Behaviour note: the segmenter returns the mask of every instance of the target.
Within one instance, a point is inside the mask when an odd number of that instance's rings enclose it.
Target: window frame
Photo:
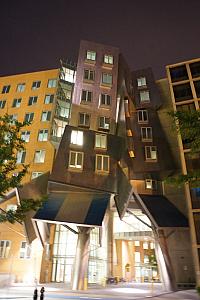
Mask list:
[[[49,135],[48,129],[41,129],[38,131],[38,135],[37,140],[39,142],[44,142],[48,141],[48,133]],[[39,138],[42,137],[42,139]],[[43,138],[46,137],[46,139]]]
[[[44,163],[45,161],[46,154],[46,150],[44,149],[38,149],[40,150],[35,150],[34,157],[34,163],[39,164],[40,163]],[[40,160],[36,159],[37,157],[37,153],[40,153],[39,159]],[[43,156],[42,154],[43,152]]]
[[[111,106],[111,95],[105,93],[101,93],[100,96],[100,106],[108,107]],[[106,103],[102,103],[103,98],[104,98],[104,102]]]
[[[102,72],[101,81],[102,84],[108,86],[112,86],[113,82],[113,74],[112,73],[108,73]],[[107,80],[110,76],[111,79],[111,82],[109,82],[110,80]],[[107,79],[105,80],[107,81],[104,81],[104,79],[105,75]]]
[[[99,116],[99,129],[106,130],[108,130],[109,132],[110,128],[110,117],[103,116]],[[104,120],[103,124],[104,122],[104,126],[102,127],[100,123],[101,123],[101,119],[103,118]],[[106,119],[108,119],[109,121],[109,123],[106,123]],[[107,129],[105,125],[109,125]]]
[[[91,115],[85,112],[79,112],[79,115],[78,126],[90,127],[90,121]],[[80,121],[81,115],[84,115],[84,123],[83,125]],[[88,121],[89,124],[86,124],[85,120],[86,122],[86,118],[88,116],[89,123]]]
[[[44,174],[43,172],[38,172],[40,171],[36,172],[38,171],[33,171],[31,174],[31,180],[32,180]],[[33,174],[38,174],[38,175],[33,177]]]
[[[84,132],[80,130],[72,130],[71,132],[70,143],[71,145],[82,146],[83,146],[84,140]],[[77,142],[80,137],[81,139],[81,143]]]
[[[93,96],[93,92],[88,90],[82,90],[81,97],[81,102],[85,103],[89,103],[87,102],[91,103],[92,101]],[[83,94],[85,94],[85,98],[84,99]]]
[[[69,157],[68,168],[72,170],[83,170],[84,154],[84,152],[70,150],[69,155]],[[74,166],[72,163],[71,165],[72,154],[75,153],[75,162]],[[79,165],[77,164],[78,158],[79,153],[81,156],[81,165]],[[81,167],[78,167],[79,166]]]
[[[87,50],[86,53],[86,60],[92,61],[96,61],[96,57],[97,55],[96,51],[91,50]],[[94,59],[93,57],[94,54]]]
[[[138,110],[137,113],[137,117],[139,125],[141,123],[145,123],[145,124],[149,122],[149,119],[148,110]],[[146,114],[146,118],[147,117],[145,121],[144,115]],[[141,119],[140,117],[140,113],[142,117]]]
[[[41,81],[39,80],[35,81],[33,81],[31,89],[34,90],[35,90],[39,89],[41,85]]]
[[[4,100],[0,100],[0,109],[4,109],[5,108],[6,100],[2,99]]]
[[[104,54],[104,58],[103,62],[106,64],[110,65],[114,65],[114,56],[110,54]],[[110,62],[110,58],[112,58],[111,61],[113,62]]]
[[[16,92],[19,92],[20,93],[25,91],[26,84],[24,83],[21,83],[17,84]]]
[[[57,78],[50,78],[52,79],[48,79],[47,86],[47,88],[56,88],[57,86]]]
[[[31,106],[37,104],[38,96],[30,96],[28,102],[28,106]]]
[[[54,102],[54,94],[46,94],[44,100],[44,104],[50,104]],[[48,98],[48,102],[47,100]]]
[[[21,244],[19,252],[19,259],[30,259],[31,257],[31,246],[29,245],[28,244],[26,241],[21,241]],[[22,244],[25,243],[25,247],[22,247]],[[24,257],[21,257],[22,252],[24,255]]]
[[[19,108],[21,105],[22,98],[14,98],[13,100],[12,107],[15,108]]]
[[[0,240],[0,259],[5,259],[9,257],[9,253],[11,248],[11,241],[9,240]],[[2,244],[3,241],[5,245],[2,246],[1,244]],[[7,243],[8,241],[8,246],[6,245]],[[8,251],[7,249],[8,247]]]
[[[140,128],[141,130],[141,137],[142,141],[148,142],[147,141],[151,142],[153,139],[152,131],[152,127],[142,127]],[[148,131],[149,129],[149,133]]]
[[[110,156],[108,155],[100,154],[96,154],[95,159],[95,172],[100,173],[104,173],[108,174],[110,171]],[[104,167],[104,160],[105,158],[109,160],[107,162],[108,166],[108,170],[105,170]],[[97,168],[98,164],[98,158],[100,158],[101,162],[101,169],[99,169]]]
[[[138,77],[137,80],[137,86],[138,88],[142,87],[146,87],[147,85],[147,81],[145,76],[140,76],[142,77]]]
[[[107,147],[107,135],[106,134],[96,133],[95,136],[95,148],[98,149],[105,149],[106,151]],[[97,136],[98,136],[101,138],[99,139],[100,143],[99,141],[100,146],[97,146]],[[105,138],[105,143],[103,141],[102,143],[102,138]],[[106,144],[104,145],[106,146],[102,146],[102,144]]]
[[[11,86],[12,85],[4,85],[2,88],[2,89],[1,93],[4,94],[5,94],[9,93]]]
[[[152,146],[145,146],[145,160],[148,161],[155,162],[153,161],[157,162],[158,159],[157,146],[156,146],[150,145]],[[154,158],[152,158],[154,152],[155,154],[156,152],[156,157]],[[148,156],[148,153],[150,153],[150,156]],[[155,150],[152,149],[154,148]]]
[[[90,82],[94,82],[95,78],[95,71],[90,69],[84,69],[83,79]]]
[[[41,118],[41,122],[47,122],[51,121],[51,111],[42,111]],[[46,112],[46,117],[44,120],[43,117],[45,115]]]
[[[149,190],[153,190],[153,191],[157,190],[158,187],[157,180],[151,179],[145,179],[145,189]],[[149,187],[148,185],[149,183]]]
[[[25,122],[32,122],[34,118],[34,112],[28,112],[30,113],[26,113],[24,119]],[[28,115],[28,120],[26,120],[27,118]]]
[[[142,103],[146,102],[150,102],[150,94],[149,90],[142,90],[139,92],[140,102]],[[145,99],[142,99],[142,95],[148,95],[147,99],[145,96]]]
[[[30,134],[31,132],[27,130],[23,130],[25,131],[21,131],[21,138],[24,142],[28,143],[30,140]],[[25,137],[25,139],[23,139],[23,134]]]
[[[26,150],[22,150],[17,152],[16,160],[16,164],[21,164],[25,163],[26,157]]]

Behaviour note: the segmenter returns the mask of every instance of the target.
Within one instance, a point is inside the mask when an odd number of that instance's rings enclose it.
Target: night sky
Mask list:
[[[0,31],[1,40],[0,49],[0,75],[9,75],[59,67],[59,60],[68,58],[76,61],[80,40],[84,39],[119,47],[132,70],[140,69],[152,66],[156,79],[165,77],[165,65],[194,58],[200,57],[200,0],[121,0],[78,0],[39,0],[3,0],[1,4]]]

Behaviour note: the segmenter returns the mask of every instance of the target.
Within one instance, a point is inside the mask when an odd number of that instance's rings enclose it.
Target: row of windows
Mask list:
[[[57,84],[57,79],[49,79],[47,84],[47,88],[55,88]],[[16,88],[16,92],[24,92],[25,90],[26,84],[24,83],[19,83]],[[34,81],[32,84],[32,85],[31,89],[34,90],[39,89],[41,85],[41,81]],[[11,86],[12,85],[7,85],[3,86],[1,93],[4,94],[6,94],[10,92]]]
[[[83,162],[84,154],[83,152],[71,151],[70,150],[69,161],[69,168],[72,169],[76,169],[83,170]],[[110,168],[110,157],[106,155],[104,155],[96,154],[95,165],[95,171],[100,172],[108,173]]]
[[[38,132],[38,136],[37,140],[40,141],[47,141],[48,139],[48,129],[40,129]],[[21,134],[21,139],[26,142],[26,143],[30,141],[30,136],[31,132],[29,131],[22,131]]]
[[[0,240],[0,258],[8,258],[9,256],[10,251],[11,247],[11,241],[7,240]],[[24,241],[22,241],[21,244],[19,252],[19,258],[22,259],[29,259],[31,256],[31,247]]]
[[[44,102],[44,104],[49,104],[53,103],[54,99],[54,94],[47,94],[49,95],[45,95]],[[20,108],[18,107],[20,107],[22,102],[22,98],[16,98],[13,100],[12,107]],[[30,106],[36,104],[38,99],[38,96],[30,96],[28,102],[28,106]],[[6,102],[6,100],[0,100],[0,107],[2,110],[5,106]]]
[[[51,119],[51,111],[43,111],[41,115],[41,121],[43,122],[52,120]],[[34,113],[32,112],[28,113],[26,113],[24,119],[25,122],[32,122],[34,118]],[[9,116],[12,118],[13,123],[17,120],[18,116],[17,114],[13,114]]]
[[[81,101],[86,102],[92,102],[93,98],[93,92],[88,90],[82,90],[81,99]],[[111,96],[108,94],[100,94],[99,100],[100,104],[100,105],[107,106],[111,105]]]
[[[108,54],[104,54],[103,59],[103,63],[113,65],[114,61],[114,59],[113,55]],[[86,53],[86,58],[87,60],[96,61],[97,53],[94,51],[88,50]]]
[[[95,71],[90,69],[84,69],[84,75],[83,77],[85,80],[94,82],[95,80]],[[113,78],[111,73],[102,73],[101,79],[101,83],[104,84],[108,85],[112,85]]]
[[[89,127],[90,127],[90,123],[91,115],[87,113],[79,113],[78,125],[80,126]],[[109,117],[101,116],[99,118],[98,127],[99,129],[108,130],[110,129],[110,119]]]

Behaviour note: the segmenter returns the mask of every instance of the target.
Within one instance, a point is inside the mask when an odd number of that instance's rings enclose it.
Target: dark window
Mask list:
[[[193,103],[188,103],[190,104],[178,105],[177,106],[177,111],[190,111],[191,112],[195,110],[195,104]]]
[[[15,107],[19,108],[21,104],[21,100],[23,99],[20,98],[18,99],[14,99],[13,102],[12,107]]]
[[[84,72],[84,79],[92,81],[94,81],[95,76],[95,72],[93,70],[89,70],[85,69]]]
[[[89,127],[90,125],[90,115],[86,113],[79,113],[79,126],[85,126]]]
[[[99,128],[102,129],[109,130],[110,128],[110,118],[109,117],[101,116],[103,117],[99,117]]]
[[[101,94],[101,105],[106,105],[107,106],[111,104],[111,96],[107,94]]]
[[[177,85],[173,86],[175,101],[177,102],[187,100],[189,100],[193,98],[191,89],[190,84],[191,83],[189,83],[185,84]]]
[[[170,73],[172,82],[174,82],[178,81],[187,80],[188,78],[187,70],[185,65],[181,65],[183,66],[179,66],[174,68],[170,68]]]
[[[191,72],[193,78],[198,77],[200,76],[200,62],[197,62],[190,64],[190,68]]]
[[[82,93],[81,97],[81,101],[90,102],[92,101],[92,92],[87,90],[83,90]]]
[[[195,170],[199,170],[200,168],[200,153],[185,153],[185,156],[186,164],[188,172],[195,171]]]
[[[32,85],[32,90],[38,89],[40,87],[41,83],[41,81],[34,81]]]
[[[195,91],[196,89],[197,98],[200,98],[200,81],[194,81]]]
[[[10,89],[11,86],[9,85],[5,85],[7,86],[3,86],[2,90],[2,94],[9,93]]]
[[[7,100],[0,100],[0,109],[3,109],[5,107],[6,101]]]
[[[47,104],[53,103],[54,99],[54,94],[48,94],[50,95],[45,95],[45,98],[44,103]]]
[[[25,116],[24,121],[27,122],[32,122],[34,117],[34,113],[26,113]]]
[[[138,118],[138,123],[147,123],[148,121],[148,111],[146,110],[140,110],[137,112]]]
[[[194,222],[196,234],[197,242],[197,244],[200,244],[200,213],[198,212],[196,212],[193,214],[194,218]],[[199,253],[200,255],[200,250]]]
[[[36,104],[37,102],[37,98],[39,97],[35,96],[30,96],[32,97],[29,97],[28,105],[30,106]]]
[[[106,73],[102,73],[102,83],[108,85],[112,85],[112,74]]]

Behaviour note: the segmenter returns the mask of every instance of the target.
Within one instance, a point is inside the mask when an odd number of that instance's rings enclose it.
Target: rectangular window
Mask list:
[[[12,107],[14,107],[19,108],[21,104],[21,100],[23,99],[19,98],[18,99],[14,99],[13,102]]]
[[[90,102],[92,101],[92,92],[87,90],[82,90],[81,101]]]
[[[44,173],[42,172],[32,172],[31,179],[34,179],[42,175]]]
[[[141,127],[141,131],[142,141],[152,141],[152,127]]]
[[[45,159],[45,157],[46,151],[44,150],[36,150],[35,152],[34,163],[44,163]]]
[[[47,104],[53,103],[54,99],[54,94],[47,94],[49,95],[45,95],[44,103]]]
[[[6,101],[7,100],[0,100],[0,109],[3,109],[5,107]]]
[[[8,258],[11,246],[11,241],[7,240],[0,240],[0,258]]]
[[[148,247],[148,242],[143,242],[143,249],[147,249],[146,250],[150,247]]]
[[[49,79],[48,82],[47,87],[50,88],[55,88],[57,84],[57,79]]]
[[[41,82],[42,81],[34,81],[32,84],[32,90],[36,90],[36,89],[40,88]]]
[[[148,111],[146,110],[140,110],[137,112],[138,118],[138,123],[148,123]]]
[[[146,160],[157,160],[157,147],[155,146],[145,146],[145,156]]]
[[[26,152],[27,151],[22,150],[24,151],[18,151],[17,154],[17,159],[16,163],[19,164],[24,163],[25,162]]]
[[[109,171],[109,166],[110,160],[109,156],[105,155],[101,155],[97,154],[96,157],[96,171],[99,172],[103,172],[108,173]]]
[[[22,241],[21,244],[19,256],[19,258],[24,259],[29,259],[31,256],[31,246],[26,243],[28,242]]]
[[[73,130],[72,129],[71,136],[71,144],[73,144],[81,146],[83,145],[83,131]]]
[[[33,96],[29,97],[28,105],[30,106],[36,104],[37,102],[38,97],[36,96]]]
[[[21,139],[25,142],[29,142],[30,138],[30,131],[22,131],[21,134]]]
[[[106,149],[107,147],[107,135],[101,134],[96,134],[95,137],[95,148],[99,148]]]
[[[139,87],[146,86],[146,78],[144,77],[139,77],[141,78],[137,78],[137,86]]]
[[[95,61],[96,59],[96,52],[88,50],[87,53],[86,57],[88,61],[89,60]]]
[[[143,102],[147,102],[148,101],[149,103],[150,99],[150,96],[149,91],[145,91],[147,90],[143,91],[140,91],[140,101]]]
[[[90,125],[90,115],[86,113],[79,113],[79,126],[85,126],[89,127]]]
[[[140,246],[140,241],[135,241],[134,244],[136,246]]]
[[[114,56],[110,55],[105,54],[104,57],[104,63],[113,65],[113,57]]]
[[[39,129],[38,137],[38,141],[47,141],[48,139],[48,129],[41,129],[40,131]]]
[[[51,111],[43,111],[41,117],[41,121],[45,122],[46,121],[50,121],[51,117]]]
[[[108,85],[112,85],[112,74],[104,73],[102,75],[102,83]]]
[[[72,168],[79,169],[83,169],[83,158],[84,154],[85,153],[81,152],[70,151],[69,160],[69,167]]]
[[[95,72],[92,70],[84,69],[84,79],[91,81],[94,81],[95,76]]]
[[[140,256],[140,252],[135,252],[135,263],[140,263],[140,259],[141,261]]]
[[[110,118],[109,117],[101,116],[103,117],[99,117],[99,128],[102,129],[109,130],[110,128]]]
[[[16,91],[19,92],[24,92],[25,88],[25,83],[21,83],[17,85],[17,87]]]
[[[11,121],[10,123],[14,125],[15,123],[16,120],[17,122],[18,116],[17,114],[12,114],[14,115],[10,115]]]
[[[4,94],[9,93],[11,85],[10,87],[10,85],[6,85],[4,86],[3,86],[2,90],[2,94]]]
[[[34,113],[26,113],[25,116],[24,121],[27,122],[32,122],[34,117]]]
[[[111,103],[111,96],[107,94],[101,94],[101,96],[100,100],[101,100],[100,104],[102,105],[109,106]]]
[[[155,180],[150,179],[146,179],[145,182],[145,188],[151,190],[157,190],[157,181]]]

